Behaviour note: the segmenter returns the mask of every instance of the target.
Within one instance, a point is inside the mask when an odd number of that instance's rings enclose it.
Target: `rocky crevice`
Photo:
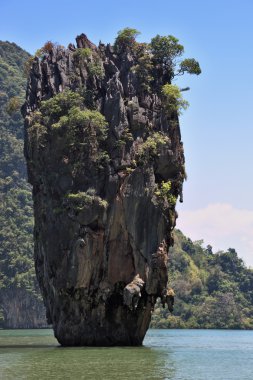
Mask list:
[[[167,269],[168,249],[173,243],[172,232],[176,221],[175,199],[182,196],[182,185],[184,177],[184,158],[177,113],[167,114],[163,106],[160,92],[155,82],[149,91],[141,89],[140,80],[132,68],[136,62],[136,57],[129,51],[115,53],[112,46],[100,44],[97,48],[84,34],[77,38],[77,47],[71,45],[66,49],[57,46],[33,60],[28,86],[26,104],[22,107],[25,118],[25,155],[27,160],[29,181],[33,186],[35,221],[35,259],[36,271],[47,312],[48,322],[53,324],[56,337],[62,345],[138,345],[142,343],[151,318],[151,312],[158,296],[171,307],[167,290]],[[59,94],[65,95],[65,103],[61,99],[58,112],[47,109],[49,99],[58,99]],[[92,120],[81,126],[75,113]],[[108,124],[102,128],[101,119],[94,111],[103,116]],[[162,185],[169,184],[168,191],[164,196]],[[80,97],[73,100],[73,93]],[[94,113],[81,113],[88,110]]]

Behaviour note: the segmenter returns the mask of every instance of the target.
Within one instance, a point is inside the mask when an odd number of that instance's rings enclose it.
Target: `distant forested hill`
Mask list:
[[[231,248],[227,251],[213,254],[211,245],[204,249],[202,241],[193,242],[177,230],[175,233],[175,244],[170,253],[169,276],[169,284],[174,290],[176,295],[174,311],[172,315],[159,304],[153,314],[151,327],[160,328],[219,328],[242,329],[253,329],[253,271],[246,268],[243,262],[238,256],[235,250]]]
[[[28,53],[13,43],[0,41],[0,327],[33,327],[45,324],[44,308],[36,285],[33,261],[33,215],[31,189],[26,180],[26,169],[23,154],[23,121],[20,111],[20,106],[24,101],[26,85],[26,77],[24,71],[24,66],[29,57]]]

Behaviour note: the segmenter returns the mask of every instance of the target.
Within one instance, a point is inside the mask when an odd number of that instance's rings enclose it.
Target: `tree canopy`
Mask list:
[[[245,266],[242,259],[239,258],[236,251],[231,247],[226,251],[221,251],[214,254],[211,246],[203,247],[203,241],[193,242],[176,229],[175,234],[175,246],[170,250],[169,261],[169,285],[175,290],[175,297],[174,312],[171,314],[166,310],[162,308],[159,301],[153,315],[151,326],[158,328],[208,328],[253,329],[253,271]]]
[[[10,304],[14,302],[18,291],[22,291],[22,295],[34,303],[41,298],[36,285],[33,257],[33,213],[31,188],[26,179],[26,168],[23,153],[23,119],[20,112],[20,106],[24,100],[26,85],[26,80],[23,68],[25,63],[29,57],[28,53],[12,43],[0,41],[0,84],[1,88],[0,97],[0,150],[1,154],[0,167],[0,278],[0,325],[6,325]],[[9,321],[12,316],[8,315]]]

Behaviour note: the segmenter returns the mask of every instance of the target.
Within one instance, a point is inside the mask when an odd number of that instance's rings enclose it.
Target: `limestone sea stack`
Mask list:
[[[27,162],[29,181],[33,187],[35,226],[34,232],[36,272],[46,308],[48,323],[52,324],[55,335],[62,346],[82,346],[141,345],[149,325],[153,308],[158,297],[171,308],[171,298],[167,286],[167,271],[168,249],[173,243],[172,231],[175,225],[176,215],[175,206],[177,198],[182,196],[182,185],[184,178],[184,157],[176,109],[169,113],[165,106],[161,87],[168,79],[156,64],[144,44],[114,46],[101,44],[97,47],[83,34],[76,38],[77,45],[70,44],[67,49],[48,42],[31,61],[26,100],[22,110],[25,118],[25,155]]]

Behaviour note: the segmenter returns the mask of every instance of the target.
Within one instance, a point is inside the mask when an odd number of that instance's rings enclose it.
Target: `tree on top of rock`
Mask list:
[[[178,39],[171,35],[167,36],[162,36],[158,35],[152,39],[150,44],[150,48],[152,55],[153,62],[157,66],[158,70],[162,71],[166,81],[170,82],[175,76],[181,75],[185,73],[193,74],[198,75],[202,72],[199,64],[196,60],[192,58],[188,58],[183,60],[179,63],[177,59],[183,55],[184,51],[184,47],[180,44]]]
[[[116,52],[120,53],[125,50],[129,50],[129,49],[133,48],[136,43],[136,38],[140,33],[139,31],[133,28],[130,28],[128,27],[121,30],[118,32],[118,36],[116,37],[114,46],[116,51]]]
[[[131,70],[136,76],[139,83],[139,88],[141,92],[160,91],[166,96],[170,103],[175,102],[178,97],[172,96],[172,92],[181,91],[177,86],[171,84],[174,77],[182,75],[186,73],[198,75],[202,72],[199,63],[193,58],[180,59],[184,53],[184,47],[180,44],[178,39],[172,35],[164,36],[158,35],[151,39],[151,43],[137,43],[136,38],[140,33],[137,29],[127,27],[127,28],[120,30],[114,44],[115,54],[121,54],[124,52],[130,52],[133,58],[133,65]],[[188,90],[188,87],[183,90]]]

